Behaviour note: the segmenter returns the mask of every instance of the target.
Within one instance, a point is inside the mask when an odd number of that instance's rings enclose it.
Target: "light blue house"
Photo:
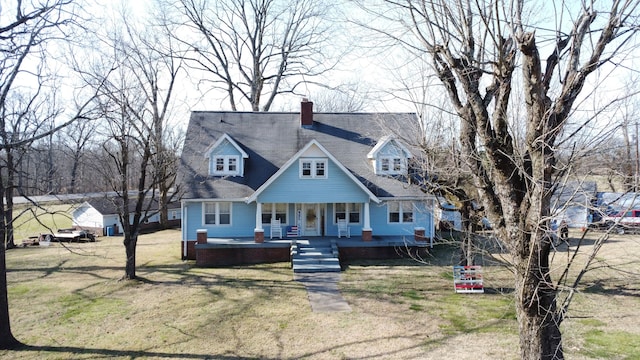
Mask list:
[[[181,159],[180,183],[184,193],[182,197],[182,249],[184,258],[195,258],[198,246],[204,243],[224,244],[226,239],[230,242],[242,240],[265,245],[280,239],[307,238],[336,238],[338,242],[356,240],[373,244],[384,239],[431,241],[434,229],[433,211],[434,197],[422,191],[411,175],[419,171],[416,146],[422,135],[415,115],[402,113],[313,113],[312,102],[302,101],[300,113],[254,112],[192,112]],[[272,222],[275,218],[280,221],[282,231],[273,235]],[[340,220],[347,225],[348,234],[339,234]]]

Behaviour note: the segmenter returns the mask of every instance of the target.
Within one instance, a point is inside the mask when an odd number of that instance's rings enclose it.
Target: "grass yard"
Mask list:
[[[44,233],[50,233],[55,232],[59,229],[68,228],[72,227],[72,220],[70,215],[70,211],[73,205],[63,204],[59,204],[55,205],[49,204],[46,209],[39,208],[32,206],[20,205],[15,207],[14,212],[14,222],[15,242],[18,246],[24,239]]]
[[[499,291],[467,295],[453,293],[451,266],[453,255],[451,248],[437,247],[427,266],[406,260],[352,263],[343,273],[340,289],[353,310],[347,313],[312,313],[304,286],[294,280],[288,263],[216,269],[195,268],[192,262],[180,261],[179,231],[169,230],[140,237],[137,260],[140,282],[118,282],[124,271],[124,249],[120,237],[100,237],[96,243],[53,244],[47,248],[18,248],[7,252],[10,309],[13,334],[28,346],[21,350],[0,352],[1,358],[41,359],[402,359],[519,359],[517,327],[510,288],[512,276],[504,267],[485,266],[485,286]],[[602,250],[599,264],[604,266],[589,274],[563,327],[566,356],[571,359],[631,359],[640,358],[640,267],[640,237],[617,235]],[[561,252],[555,261],[562,262],[564,256]]]

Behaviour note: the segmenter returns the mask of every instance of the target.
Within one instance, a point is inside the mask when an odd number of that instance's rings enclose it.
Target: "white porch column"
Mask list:
[[[372,231],[370,223],[370,211],[369,202],[365,202],[364,205],[364,225],[362,231],[362,240],[365,241],[371,241],[372,239]]]
[[[255,230],[262,230],[262,203],[258,202],[256,202],[256,216],[255,221],[256,219],[256,225]]]
[[[370,219],[370,206],[369,202],[365,202],[364,205],[364,229],[371,230]]]

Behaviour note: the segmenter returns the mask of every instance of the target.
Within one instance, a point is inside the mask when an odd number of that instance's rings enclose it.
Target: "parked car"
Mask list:
[[[622,234],[626,232],[640,232],[640,209],[633,209],[631,210],[623,211],[603,216],[600,221],[590,224],[590,228],[607,229],[614,229],[617,233]]]

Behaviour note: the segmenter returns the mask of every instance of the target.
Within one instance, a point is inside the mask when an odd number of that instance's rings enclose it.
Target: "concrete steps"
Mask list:
[[[291,251],[292,265],[294,273],[306,273],[329,272],[340,272],[341,270],[336,242],[334,241],[299,241],[292,244]]]

